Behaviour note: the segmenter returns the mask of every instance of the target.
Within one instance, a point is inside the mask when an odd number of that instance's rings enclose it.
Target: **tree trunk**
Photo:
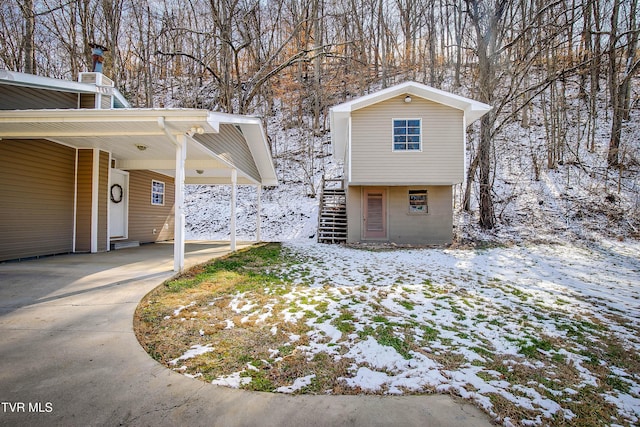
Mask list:
[[[495,216],[493,202],[491,193],[492,191],[491,168],[490,156],[491,148],[491,134],[494,122],[493,113],[489,111],[481,120],[480,139],[478,151],[479,163],[479,171],[480,203],[479,210],[480,216],[479,223],[482,228],[487,229],[492,229],[495,225]]]
[[[30,74],[36,74],[35,49],[35,44],[34,40],[35,34],[35,17],[33,0],[25,0],[23,5],[21,5],[22,12],[25,20],[25,26],[23,43],[24,59],[24,72]]]

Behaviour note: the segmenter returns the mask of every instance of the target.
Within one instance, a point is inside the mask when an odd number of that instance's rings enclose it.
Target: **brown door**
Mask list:
[[[364,238],[386,238],[386,191],[381,189],[365,189],[364,194],[365,203],[364,210]]]

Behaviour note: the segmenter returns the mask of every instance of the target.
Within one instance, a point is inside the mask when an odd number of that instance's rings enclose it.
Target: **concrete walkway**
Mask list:
[[[366,396],[292,396],[279,394],[257,393],[218,387],[178,374],[157,363],[144,352],[133,333],[132,320],[136,306],[143,296],[172,275],[172,244],[155,244],[101,254],[69,255],[0,264],[0,425],[13,426],[258,426],[490,426],[489,418],[476,408],[443,395],[394,397]],[[193,265],[227,253],[229,245],[209,242],[187,244],[186,264]]]

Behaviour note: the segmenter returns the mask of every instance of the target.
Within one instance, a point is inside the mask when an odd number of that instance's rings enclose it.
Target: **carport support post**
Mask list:
[[[176,159],[175,182],[175,217],[174,240],[174,271],[179,272],[184,269],[185,245],[185,224],[184,201],[185,162],[186,156],[186,136],[183,134],[176,136]]]
[[[230,248],[231,252],[236,251],[236,212],[237,174],[237,170],[232,168],[231,173],[231,203],[230,226]]]
[[[261,185],[257,185],[257,210],[256,231],[256,242],[260,242],[261,240],[261,199],[262,187]]]

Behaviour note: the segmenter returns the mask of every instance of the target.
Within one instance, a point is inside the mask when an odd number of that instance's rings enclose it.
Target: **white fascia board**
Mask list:
[[[333,151],[333,156],[340,160],[344,160],[346,147],[348,143],[349,133],[349,123],[351,115],[350,112],[331,109],[330,112],[331,140]]]
[[[58,121],[73,122],[102,121],[107,122],[120,121],[124,122],[141,121],[156,121],[158,117],[163,117],[168,121],[175,123],[193,122],[200,124],[207,124],[207,111],[194,109],[130,109],[124,108],[122,109],[47,109],[25,110],[8,110],[0,111],[0,119],[9,119],[13,121],[23,121],[36,119],[53,122]]]
[[[218,132],[212,128],[207,120],[207,111],[191,109],[62,109],[43,109],[41,110],[10,110],[0,111],[0,132],[4,123],[18,125],[16,124],[47,123],[59,124],[68,123],[95,123],[96,127],[85,135],[67,135],[71,136],[95,136],[101,133],[105,135],[135,135],[130,130],[123,129],[120,131],[116,130],[111,126],[102,130],[97,125],[101,123],[111,124],[118,123],[156,123],[161,118],[172,133],[179,134],[188,132],[194,128],[202,128],[205,133]],[[154,126],[147,130],[140,130],[136,135],[159,135],[163,133],[161,126]],[[25,132],[32,128],[26,127]]]
[[[331,110],[334,114],[345,113],[349,113],[404,94],[412,95],[450,107],[463,111],[467,117],[467,124],[470,124],[488,112],[492,107],[486,104],[445,91],[422,84],[414,82],[406,82],[355,99],[335,106]]]
[[[474,104],[469,106],[464,112],[465,114],[465,127],[471,124],[482,117],[494,108],[486,104],[475,101],[474,100]]]
[[[0,70],[0,80],[5,84],[16,85],[26,87],[55,90],[64,92],[87,93],[96,93],[96,85],[94,84],[77,82],[69,80],[56,79],[52,78],[25,73],[9,71],[7,70]]]
[[[264,130],[260,122],[256,124],[247,124],[239,125],[242,131],[243,136],[246,141],[260,175],[262,185],[269,186],[274,186],[278,185],[277,176]]]

